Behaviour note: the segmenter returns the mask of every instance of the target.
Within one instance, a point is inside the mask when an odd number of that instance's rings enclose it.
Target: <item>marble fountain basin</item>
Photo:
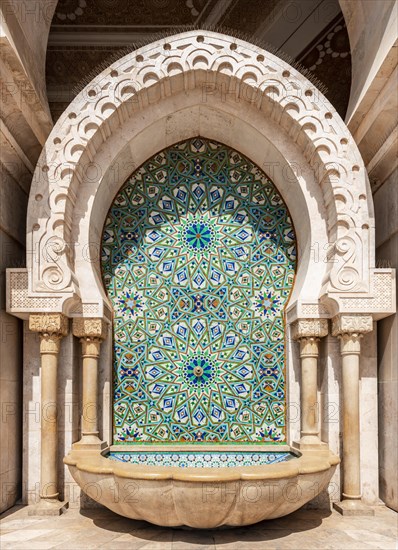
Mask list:
[[[211,528],[249,525],[267,519],[277,518],[293,512],[315,497],[326,488],[339,461],[338,457],[323,447],[319,450],[299,451],[287,446],[236,446],[227,448],[174,446],[169,449],[134,445],[122,445],[101,450],[72,450],[64,460],[74,479],[85,493],[93,499],[121,516],[139,520],[145,520],[156,525],[174,527]]]

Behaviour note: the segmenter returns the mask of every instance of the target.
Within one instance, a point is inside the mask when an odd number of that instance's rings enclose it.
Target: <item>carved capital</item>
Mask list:
[[[356,333],[344,333],[339,335],[340,343],[340,349],[341,355],[354,355],[352,354],[359,355],[360,353],[360,340],[364,334]]]
[[[42,313],[38,314],[33,314],[29,316],[29,329],[34,332],[37,332],[44,336],[59,336],[60,338],[67,335],[68,331],[68,318],[64,315],[60,313]]]
[[[291,332],[293,340],[299,340],[303,338],[322,338],[328,334],[328,319],[315,319],[299,319],[291,324]]]
[[[99,358],[100,352],[101,338],[89,337],[79,339],[82,345],[82,357],[88,357]]]
[[[362,334],[370,332],[373,330],[373,319],[371,315],[357,314],[345,315],[347,314],[340,314],[332,318],[332,332],[333,336],[340,336],[344,334]]]
[[[319,338],[315,337],[301,337],[300,340],[300,358],[309,357],[318,357],[319,353]]]
[[[108,326],[101,318],[73,318],[73,335],[81,339],[97,339],[100,341],[105,339],[107,334]]]
[[[55,355],[59,353],[60,347],[60,343],[63,336],[64,335],[51,333],[53,334],[40,333],[40,354],[46,354]]]

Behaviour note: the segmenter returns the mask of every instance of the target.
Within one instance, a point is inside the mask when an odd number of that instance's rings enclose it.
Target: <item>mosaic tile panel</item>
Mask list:
[[[111,452],[107,457],[112,460],[131,463],[139,465],[154,466],[192,467],[197,468],[210,467],[215,468],[245,466],[258,466],[288,461],[295,457],[292,453],[272,452],[208,452],[204,453],[190,452],[181,452],[125,452]]]
[[[147,161],[121,188],[108,214],[103,234],[102,253],[103,280],[114,309],[114,440],[115,444],[127,442],[281,442],[285,441],[285,375],[284,310],[293,284],[296,260],[295,236],[287,208],[272,182],[260,169],[241,154],[219,143],[197,138],[170,147]]]

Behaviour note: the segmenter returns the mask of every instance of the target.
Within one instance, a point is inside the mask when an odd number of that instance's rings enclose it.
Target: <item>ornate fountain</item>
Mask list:
[[[114,374],[114,444],[107,449],[87,450],[80,442],[65,460],[78,484],[94,499],[121,515],[162,525],[207,528],[242,525],[286,515],[312,499],[327,486],[338,460],[309,430],[308,443],[299,450],[286,446],[285,308],[293,286],[296,260],[295,233],[287,208],[271,180],[251,161],[236,151],[217,142],[197,137],[177,144],[153,156],[130,177],[117,194],[108,213],[103,233],[102,256],[103,280],[113,308]],[[89,426],[85,434],[91,438],[97,430]]]

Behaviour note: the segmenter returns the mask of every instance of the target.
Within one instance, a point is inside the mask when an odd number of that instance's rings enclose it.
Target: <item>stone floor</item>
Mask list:
[[[189,550],[193,549],[208,550],[253,550],[292,549],[296,550],[325,549],[347,550],[354,549],[395,549],[397,538],[397,522],[398,514],[385,507],[376,507],[375,517],[352,518],[342,517],[336,512],[325,512],[310,510],[300,510],[284,518],[263,522],[250,527],[212,531],[201,531],[174,529],[158,527],[140,521],[128,520],[106,510],[69,510],[62,516],[55,518],[28,516],[26,507],[16,507],[0,516],[0,550],[13,549],[41,550],[53,548],[71,550],[105,548],[119,550],[126,548],[134,550]]]

